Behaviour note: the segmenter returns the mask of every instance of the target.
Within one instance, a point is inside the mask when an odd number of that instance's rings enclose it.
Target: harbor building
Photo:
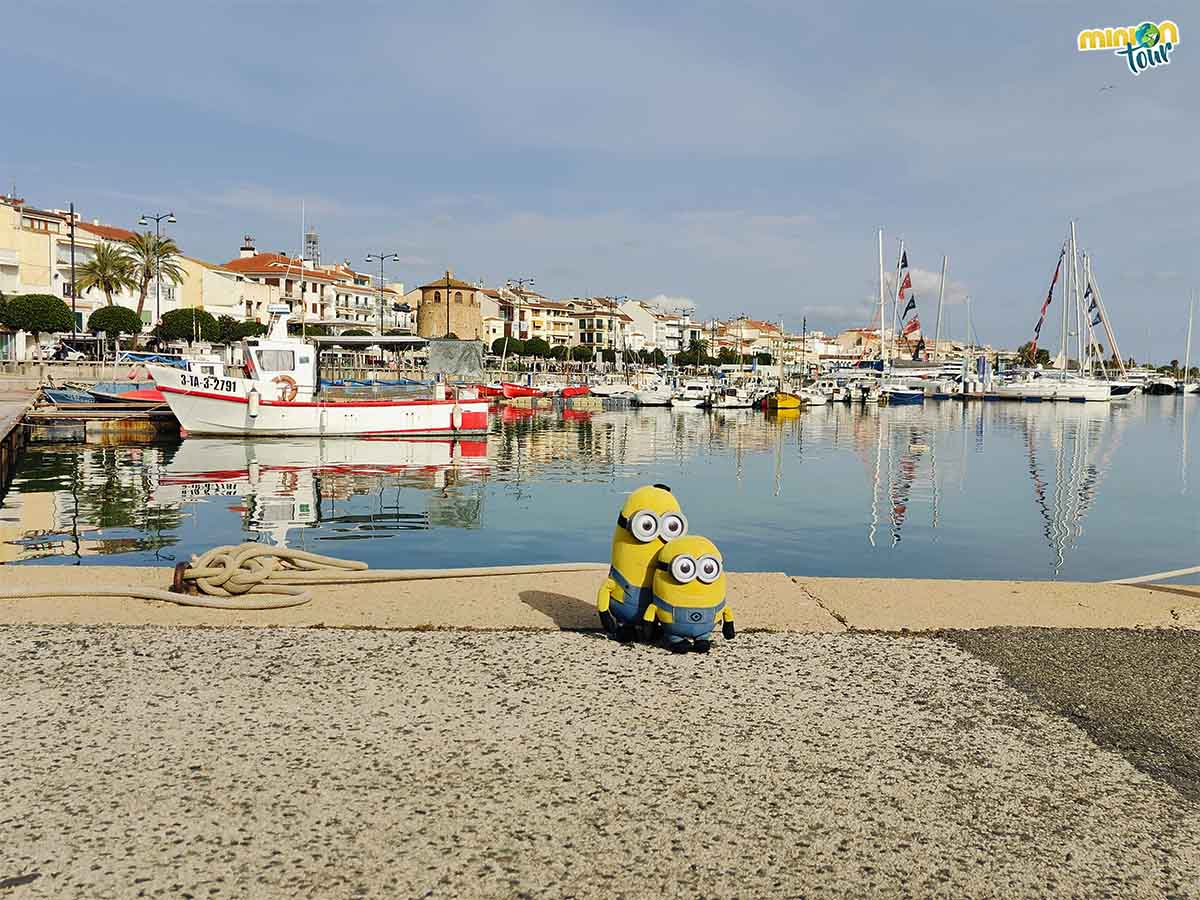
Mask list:
[[[417,310],[417,332],[420,337],[441,338],[451,334],[461,340],[481,340],[485,337],[477,286],[453,277],[452,271],[448,269],[443,276],[431,283],[420,286],[420,303]]]

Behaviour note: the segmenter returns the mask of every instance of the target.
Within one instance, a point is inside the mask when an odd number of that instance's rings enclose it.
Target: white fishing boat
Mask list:
[[[268,337],[243,341],[244,377],[228,373],[209,375],[162,366],[147,367],[185,433],[215,435],[259,435],[342,436],[363,435],[454,436],[487,433],[489,425],[488,400],[480,398],[476,388],[449,389],[440,383],[433,386],[432,397],[383,399],[337,399],[324,397],[319,390],[317,347],[287,334],[288,307],[272,307],[273,322]]]
[[[758,405],[760,401],[759,391],[754,387],[747,385],[740,385],[717,388],[711,393],[710,406],[714,409],[725,409],[752,408]]]

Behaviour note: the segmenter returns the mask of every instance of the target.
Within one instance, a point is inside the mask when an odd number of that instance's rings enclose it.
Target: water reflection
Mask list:
[[[1200,532],[1200,515],[1186,501],[1189,470],[1187,405],[1177,398],[1142,398],[1126,404],[965,404],[950,402],[895,408],[829,406],[802,412],[647,410],[589,412],[504,409],[485,441],[276,439],[248,441],[190,438],[171,446],[59,446],[30,448],[0,509],[0,560],[146,563],[183,558],[217,543],[249,539],[349,555],[382,566],[604,559],[617,497],[640,482],[661,481],[674,485],[695,527],[716,537],[732,567],[816,574],[954,577],[1115,577],[1190,564]]]

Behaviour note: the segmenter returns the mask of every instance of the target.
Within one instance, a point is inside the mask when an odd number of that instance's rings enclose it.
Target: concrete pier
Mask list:
[[[1200,882],[1200,589],[1107,585],[806,579],[775,573],[733,573],[730,591],[741,633],[704,657],[612,642],[593,629],[596,573],[317,588],[314,603],[288,611],[224,613],[119,599],[0,600],[0,671],[6,676],[0,735],[5,800],[0,816],[0,897],[255,896],[556,897],[1195,896]],[[11,566],[0,569],[2,590],[167,583],[164,569]]]

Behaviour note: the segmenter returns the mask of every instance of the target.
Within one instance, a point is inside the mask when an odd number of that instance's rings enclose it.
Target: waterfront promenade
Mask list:
[[[613,643],[591,629],[594,575],[578,574],[319,589],[312,605],[289,610],[225,613],[121,600],[0,601],[0,663],[10,690],[0,710],[0,751],[7,761],[0,896],[574,896],[1194,896],[1200,879],[1200,718],[1194,690],[1200,662],[1200,589],[1161,591],[1113,585],[795,579],[776,574],[732,574],[731,593],[742,634],[704,657]],[[163,584],[164,570],[54,567],[5,567],[5,590],[36,584]]]

